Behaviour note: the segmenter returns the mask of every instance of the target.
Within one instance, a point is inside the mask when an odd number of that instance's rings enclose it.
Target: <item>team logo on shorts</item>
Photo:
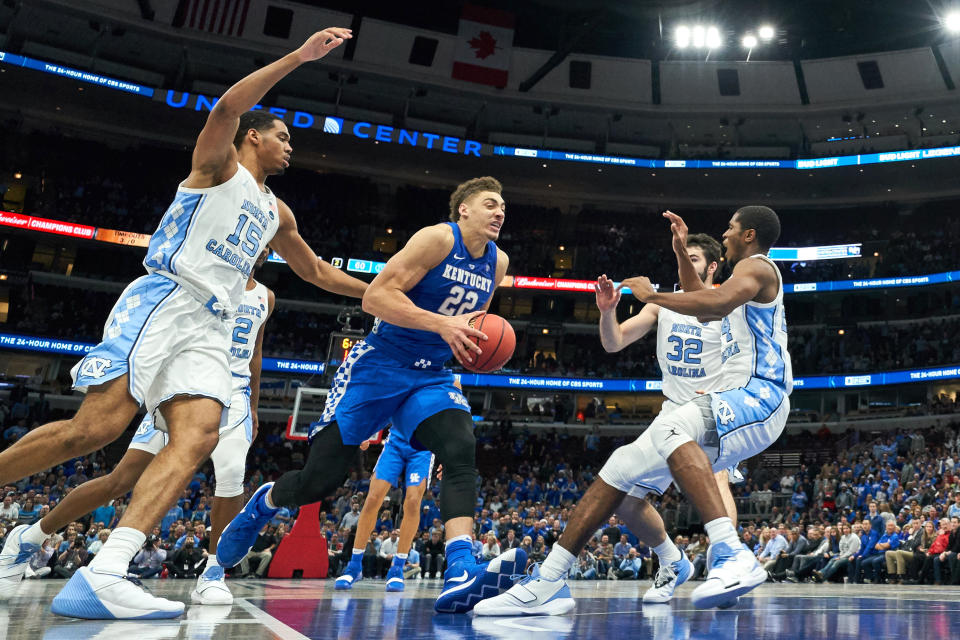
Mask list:
[[[89,357],[84,360],[80,367],[79,371],[82,376],[98,379],[104,376],[112,364],[112,360],[98,357]]]
[[[455,404],[460,405],[468,409],[471,408],[465,397],[458,393],[452,392],[448,392],[449,397]]]
[[[416,484],[420,482],[421,478],[420,474],[419,474],[415,472],[410,474],[409,475],[409,482],[412,484]]]
[[[432,362],[428,360],[422,358],[416,362],[415,362],[413,366],[425,369],[431,366]]]

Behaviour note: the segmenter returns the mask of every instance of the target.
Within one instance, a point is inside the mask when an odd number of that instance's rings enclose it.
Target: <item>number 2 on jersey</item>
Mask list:
[[[248,337],[252,329],[253,322],[250,318],[238,317],[236,320],[236,325],[233,332],[233,342],[239,344],[246,344],[249,342]]]
[[[450,316],[463,314],[474,309],[478,301],[478,294],[474,291],[466,291],[462,286],[453,286],[450,291],[450,295],[445,299],[438,309],[438,313]]]

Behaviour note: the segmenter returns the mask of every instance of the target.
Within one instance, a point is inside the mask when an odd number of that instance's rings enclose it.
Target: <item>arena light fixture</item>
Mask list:
[[[949,12],[944,16],[943,23],[947,30],[954,33],[960,32],[960,10],[954,10]]]
[[[706,32],[706,47],[709,49],[718,49],[722,47],[722,42],[719,29],[715,26],[710,26]]]
[[[675,31],[675,43],[678,49],[685,49],[690,45],[691,39],[691,31],[689,27],[685,25],[679,25]]]
[[[769,25],[764,25],[759,28],[758,32],[760,39],[765,41],[769,41],[773,39],[775,35],[775,30],[773,26]]]
[[[744,48],[751,49],[757,46],[758,42],[757,37],[751,34],[746,34],[742,40],[742,44]]]
[[[693,46],[697,49],[703,49],[706,43],[706,30],[703,26],[697,25],[692,28],[691,33]]]

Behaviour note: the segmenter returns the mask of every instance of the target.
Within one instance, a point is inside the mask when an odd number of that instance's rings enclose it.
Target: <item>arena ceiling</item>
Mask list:
[[[775,40],[754,50],[750,59],[781,60],[821,58],[927,46],[957,35],[946,34],[941,22],[944,15],[959,4],[945,0],[910,1],[898,0],[505,0],[476,0],[476,4],[514,12],[517,20],[514,46],[553,50],[573,41],[572,52],[659,60],[696,58],[700,53],[678,51],[673,43],[672,30],[680,23],[716,24],[725,36],[726,47],[711,54],[711,59],[743,59],[746,53],[740,43],[743,35],[766,23],[776,27]],[[447,0],[422,0],[412,4],[380,0],[295,0],[301,4],[317,6],[448,33],[456,33],[461,3]]]

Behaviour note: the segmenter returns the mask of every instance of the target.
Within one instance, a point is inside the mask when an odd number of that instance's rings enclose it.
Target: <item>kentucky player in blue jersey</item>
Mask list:
[[[469,363],[483,351],[471,338],[487,339],[470,322],[490,304],[493,290],[506,273],[508,258],[495,244],[506,214],[500,183],[491,177],[473,179],[459,185],[450,198],[450,222],[420,229],[374,280],[363,297],[363,308],[378,317],[373,333],[355,345],[337,372],[322,418],[312,433],[309,456],[303,469],[285,474],[277,482],[264,485],[224,531],[218,547],[218,559],[225,567],[238,563],[254,543],[258,532],[280,506],[300,506],[323,499],[343,482],[358,445],[391,420],[415,448],[431,450],[445,470],[439,499],[441,515],[445,522],[447,568],[444,587],[434,607],[440,612],[466,612],[482,598],[493,596],[511,584],[509,576],[525,567],[526,555],[516,548],[487,563],[478,563],[472,555],[473,518],[476,496],[475,440],[469,404],[454,383],[454,375],[443,366],[452,356],[462,363]]]
[[[335,583],[336,590],[349,590],[362,576],[363,542],[368,540],[375,525],[377,516],[384,499],[391,487],[405,486],[402,520],[400,524],[396,552],[390,560],[391,564],[386,577],[386,592],[404,591],[404,566],[419,524],[421,499],[429,485],[434,465],[434,456],[429,450],[419,450],[413,447],[406,438],[404,430],[391,428],[373,472],[368,493],[365,499],[356,527],[351,559]],[[360,448],[367,449],[366,441]]]
[[[52,611],[65,616],[101,619],[170,618],[183,614],[184,603],[155,597],[126,578],[128,564],[150,531],[179,497],[196,470],[214,450],[231,396],[230,356],[233,312],[241,304],[244,288],[257,257],[268,242],[302,279],[336,293],[361,297],[367,285],[321,261],[299,235],[293,213],[265,184],[267,176],[279,174],[290,164],[290,133],[282,120],[263,110],[250,112],[276,83],[302,64],[321,58],[352,36],[348,29],[332,28],[313,34],[300,48],[250,74],[230,88],[212,108],[194,147],[191,170],[150,240],[144,262],[147,274],[127,286],[105,323],[103,339],[72,371],[75,389],[88,391],[75,417],[39,427],[0,454],[0,484],[6,484],[102,447],[119,437],[144,404],[158,429],[169,434],[169,443],[145,468],[121,521],[89,566],[78,569],[54,601]],[[0,556],[0,601],[13,594],[31,553],[43,542],[42,531],[24,525],[10,533],[14,540]]]

